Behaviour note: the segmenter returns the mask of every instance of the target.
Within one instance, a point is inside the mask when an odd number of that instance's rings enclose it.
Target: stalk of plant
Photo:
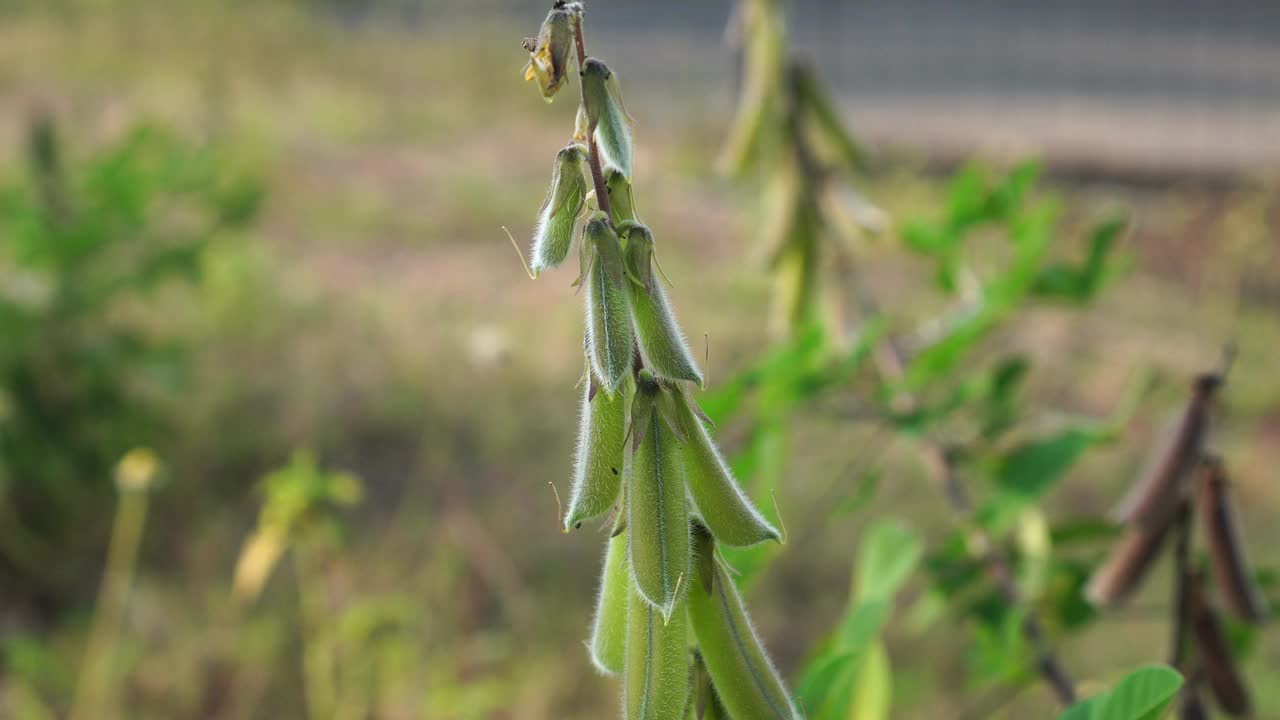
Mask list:
[[[114,663],[129,594],[135,573],[139,548],[145,524],[148,504],[147,492],[153,484],[157,473],[157,460],[150,450],[137,449],[128,453],[120,462],[116,471],[118,501],[101,589],[83,657],[81,670],[73,704],[68,716],[72,720],[116,717],[118,712],[120,675]]]
[[[638,220],[631,186],[634,142],[618,76],[603,60],[586,56],[581,4],[556,1],[536,38],[524,41],[532,56],[526,75],[549,101],[567,80],[571,44],[576,56],[581,93],[573,140],[557,157],[552,184],[540,215],[531,253],[536,274],[560,264],[569,254],[576,227],[580,268],[576,284],[585,288],[584,384],[570,502],[562,520],[565,533],[609,512],[612,520],[588,647],[593,665],[604,674],[622,674],[624,716],[632,720],[679,720],[714,717],[721,705],[741,720],[799,718],[798,713],[750,623],[747,612],[725,570],[711,554],[715,542],[740,546],[782,538],[738,486],[707,428],[707,418],[692,395],[705,381],[679,326],[657,264],[655,232]],[[584,195],[581,162],[585,158],[592,190]],[[699,571],[715,567],[716,579]]]

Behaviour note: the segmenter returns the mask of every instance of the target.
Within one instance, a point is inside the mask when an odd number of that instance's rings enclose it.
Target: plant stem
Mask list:
[[[148,499],[144,490],[121,489],[118,496],[118,504],[112,529],[103,581],[82,661],[79,681],[68,719],[85,720],[89,718],[113,718],[118,716],[117,698],[120,675],[114,662],[134,573],[147,511]]]
[[[599,154],[595,138],[597,122],[593,121],[589,125],[586,139],[588,148],[588,163],[596,195],[597,206],[603,211],[612,226],[612,218],[608,190],[602,170],[599,158]],[[583,79],[586,56],[584,35],[582,27],[582,13],[577,13],[574,24],[574,35],[579,73],[579,81],[581,97],[581,101],[585,107],[586,100]]]

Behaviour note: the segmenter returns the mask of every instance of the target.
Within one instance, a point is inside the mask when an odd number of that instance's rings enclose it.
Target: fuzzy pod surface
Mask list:
[[[704,386],[704,378],[695,361],[676,319],[669,300],[660,282],[653,282],[651,269],[653,241],[650,231],[641,224],[629,230],[627,256],[631,276],[641,279],[628,284],[628,294],[630,299],[636,337],[645,366],[659,377],[692,382],[700,387]],[[648,289],[639,285],[648,279]]]
[[[571,145],[560,150],[554,164],[551,184],[539,213],[533,236],[530,258],[530,267],[535,277],[545,270],[557,268],[568,255],[572,244],[575,228],[584,208],[587,189],[582,166],[585,155],[580,146]]]
[[[667,618],[643,597],[632,592],[628,601],[628,608],[624,716],[625,720],[685,720],[690,689],[689,652],[687,633],[687,619],[683,612],[674,612]]]
[[[627,566],[627,534],[624,530],[609,538],[590,639],[588,645],[593,664],[601,673],[614,674],[623,672],[626,666],[626,647],[629,597],[633,593]]]
[[[742,600],[725,568],[714,553],[714,541],[706,528],[694,525],[696,569],[688,597],[690,622],[705,664],[712,678],[720,701],[734,720],[796,720],[800,717],[781,679],[765,651],[751,623]]]
[[[633,142],[631,132],[631,120],[623,104],[617,76],[601,61],[595,58],[587,58],[583,70],[583,100],[588,122],[595,127],[594,138],[606,168],[614,168],[629,182],[632,178]]]
[[[638,594],[666,615],[672,614],[682,583],[687,587],[691,553],[685,475],[678,439],[661,414],[652,407],[660,400],[649,393],[667,392],[644,388],[648,383],[642,382],[634,402],[639,407],[632,432],[638,434],[639,444],[634,451],[627,495],[629,549],[633,578]]]
[[[769,540],[779,540],[781,535],[760,512],[742,490],[711,436],[705,424],[695,413],[692,405],[695,401],[684,393],[678,393],[675,404],[679,422],[683,429],[686,440],[682,447],[688,488],[699,515],[717,541],[729,546],[746,546]]]
[[[628,296],[622,284],[621,253],[616,236],[601,215],[587,224],[585,241],[591,242],[595,248],[587,281],[587,289],[585,301],[587,317],[586,327],[592,367],[607,393],[613,394],[631,369],[633,339]]]
[[[612,395],[599,391],[599,386],[594,375],[584,389],[572,486],[568,508],[563,519],[563,528],[566,532],[577,527],[580,522],[597,516],[611,509],[618,500],[624,472],[624,446],[630,394],[626,390]],[[632,382],[628,374],[623,380],[624,387]]]

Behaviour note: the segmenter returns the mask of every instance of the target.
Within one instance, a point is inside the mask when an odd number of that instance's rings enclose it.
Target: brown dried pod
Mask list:
[[[1121,604],[1138,586],[1154,563],[1179,513],[1173,512],[1164,515],[1157,524],[1131,526],[1115,544],[1106,562],[1094,572],[1086,589],[1086,596],[1093,604],[1101,606],[1115,606]]]
[[[1178,716],[1179,720],[1208,720],[1208,715],[1198,688],[1194,684],[1189,684],[1180,692]]]
[[[1222,710],[1233,716],[1246,716],[1251,710],[1251,699],[1216,611],[1209,603],[1203,591],[1201,583],[1197,577],[1190,585],[1188,596],[1191,625],[1203,676]]]
[[[1230,484],[1220,458],[1210,457],[1203,462],[1201,468],[1198,509],[1207,538],[1214,583],[1228,609],[1241,620],[1263,624],[1269,617],[1269,608],[1251,573],[1240,537],[1235,509],[1231,499]]]
[[[1191,398],[1176,422],[1166,431],[1139,480],[1114,512],[1115,519],[1122,522],[1160,525],[1162,520],[1174,510],[1187,491],[1189,480],[1199,462],[1208,428],[1211,405],[1222,380],[1218,374],[1203,374],[1193,382]]]

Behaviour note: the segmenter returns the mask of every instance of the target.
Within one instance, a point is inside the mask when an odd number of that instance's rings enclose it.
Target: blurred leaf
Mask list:
[[[855,601],[860,603],[872,600],[888,600],[897,592],[916,567],[922,555],[922,544],[917,535],[898,520],[888,519],[879,522],[868,531],[863,546],[860,551],[854,595]]]
[[[877,468],[867,471],[855,480],[855,487],[837,506],[833,514],[847,514],[856,512],[864,508],[872,502],[878,494],[882,473]]]
[[[882,641],[876,641],[867,651],[859,669],[852,693],[852,700],[848,720],[887,720],[890,716],[892,696],[892,670],[888,654]]]
[[[1018,395],[1023,385],[1029,369],[1029,363],[1025,357],[1018,355],[1006,357],[993,372],[981,408],[981,434],[985,439],[994,440],[1016,423],[1020,414]]]
[[[1040,270],[1031,289],[1032,294],[1038,297],[1080,303],[1090,301],[1102,286],[1108,272],[1108,258],[1117,241],[1127,226],[1127,219],[1118,217],[1106,220],[1095,227],[1091,233],[1087,255],[1079,266],[1061,263],[1049,265]]]
[[[996,494],[985,506],[980,514],[980,521],[987,527],[997,529],[1005,527],[1024,508],[1038,500],[1063,478],[1085,450],[1107,437],[1105,432],[1089,427],[1071,427],[1051,436],[1030,441],[1017,446],[1002,458],[995,472]]]
[[[1160,716],[1172,701],[1183,683],[1181,675],[1170,667],[1157,665],[1140,669],[1129,674],[1110,691],[1101,705],[1093,710],[1092,718],[1099,720],[1154,720]]]

